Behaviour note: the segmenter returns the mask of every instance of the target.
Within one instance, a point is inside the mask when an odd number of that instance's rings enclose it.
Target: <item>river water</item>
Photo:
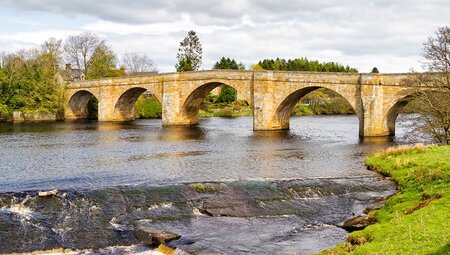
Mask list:
[[[310,116],[291,118],[291,129],[286,131],[252,131],[252,117],[228,118],[205,118],[195,127],[161,127],[161,120],[140,120],[124,123],[66,122],[31,124],[0,124],[0,217],[0,252],[26,251],[59,247],[100,249],[108,246],[137,244],[129,229],[137,221],[146,221],[157,227],[179,233],[183,237],[173,245],[187,251],[208,254],[214,253],[233,254],[247,253],[264,254],[306,254],[330,247],[345,240],[347,232],[337,226],[353,215],[361,213],[371,202],[394,192],[394,185],[365,168],[363,162],[365,155],[398,143],[411,143],[406,117],[400,116],[397,122],[397,136],[393,139],[373,139],[362,141],[358,136],[358,121],[356,116]],[[36,197],[36,190],[62,189],[61,196],[47,199]],[[215,192],[201,192],[191,187],[200,181]],[[88,238],[78,232],[90,230],[95,238]],[[91,211],[99,209],[98,215],[94,217]]]

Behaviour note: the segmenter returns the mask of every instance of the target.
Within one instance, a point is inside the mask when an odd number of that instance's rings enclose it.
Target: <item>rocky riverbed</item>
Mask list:
[[[197,183],[190,183],[166,186],[125,186],[94,190],[67,190],[40,196],[37,191],[0,194],[0,253],[25,252],[61,248],[97,250],[113,246],[127,246],[145,243],[136,231],[143,227],[165,231],[180,235],[175,238],[149,243],[155,247],[162,242],[181,251],[199,254],[223,253],[230,254],[249,253],[306,254],[319,251],[335,245],[345,240],[347,233],[342,227],[346,220],[360,214],[373,203],[395,192],[395,185],[381,177],[365,177],[348,178],[288,180],[271,181],[267,180]]]

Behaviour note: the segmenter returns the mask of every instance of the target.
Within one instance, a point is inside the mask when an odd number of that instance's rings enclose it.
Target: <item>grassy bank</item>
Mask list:
[[[397,182],[399,191],[393,196],[389,198],[384,207],[371,213],[372,217],[376,217],[377,223],[369,226],[363,230],[352,232],[345,243],[334,248],[323,252],[321,254],[436,254],[450,254],[450,146],[433,146],[429,147],[417,146],[412,148],[401,147],[389,149],[383,153],[367,158],[366,165],[371,169],[389,177]]]
[[[199,113],[200,117],[231,117],[248,116],[252,116],[253,114],[252,108],[246,102],[240,101],[228,103],[219,103],[203,102],[200,109]]]

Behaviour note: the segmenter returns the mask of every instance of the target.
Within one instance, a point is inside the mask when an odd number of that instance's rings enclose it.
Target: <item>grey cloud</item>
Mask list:
[[[407,71],[414,63],[406,66],[406,62],[420,57],[421,42],[439,26],[450,24],[450,2],[446,0],[414,0],[410,1],[394,0],[374,0],[368,1],[346,0],[337,1],[319,0],[276,1],[270,0],[190,0],[155,0],[151,1],[131,0],[95,0],[62,1],[58,0],[21,0],[0,0],[0,5],[19,10],[54,13],[68,16],[79,15],[87,15],[103,21],[110,21],[134,26],[144,24],[164,23],[171,28],[177,27],[166,33],[139,31],[132,35],[120,36],[112,30],[107,32],[93,31],[102,34],[120,54],[131,48],[147,52],[163,70],[172,71],[179,41],[184,37],[188,26],[179,27],[173,23],[188,17],[199,35],[204,47],[204,68],[210,68],[214,62],[222,56],[253,62],[263,58],[278,57],[292,58],[299,57],[320,58],[325,61],[340,61],[350,65],[373,65],[379,62],[385,65],[384,71],[390,68],[396,72],[395,64],[403,63],[402,70]],[[255,25],[241,24],[244,17],[252,21]]]

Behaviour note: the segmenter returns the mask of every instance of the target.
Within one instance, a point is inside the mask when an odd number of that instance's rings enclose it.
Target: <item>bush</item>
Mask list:
[[[235,89],[227,85],[222,85],[219,96],[218,97],[217,102],[228,103],[230,103],[236,101],[236,99],[237,93]]]
[[[9,107],[7,105],[0,103],[0,121],[8,119],[11,115],[11,113]]]
[[[233,117],[233,108],[231,107],[225,107],[225,108],[218,111],[215,115],[215,116],[220,117]]]
[[[140,96],[137,101],[135,105],[135,112],[136,118],[161,118],[162,116],[162,106],[161,104],[156,97],[152,96]]]

